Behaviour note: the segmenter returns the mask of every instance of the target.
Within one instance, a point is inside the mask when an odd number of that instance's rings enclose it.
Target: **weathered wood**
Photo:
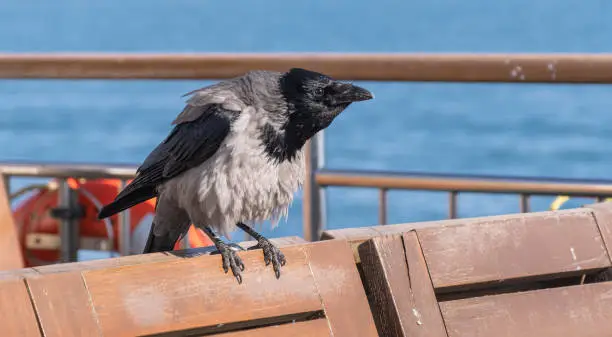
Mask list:
[[[465,219],[459,219],[457,220],[451,220],[435,221],[408,223],[401,224],[385,225],[365,227],[355,228],[349,228],[330,230],[324,231],[321,236],[321,240],[329,240],[334,239],[347,241],[353,249],[355,262],[360,263],[360,257],[358,251],[359,246],[369,239],[381,236],[402,234],[416,229],[446,225],[465,222]],[[469,220],[475,220],[481,218],[472,218]]]
[[[293,67],[299,67],[321,71],[339,79],[379,81],[423,81],[468,82],[612,83],[612,55],[608,54],[426,54],[422,53],[408,54],[339,54],[335,53],[317,54],[308,53],[300,54],[283,53],[278,54],[84,54],[0,54],[0,78],[51,78],[152,79],[212,79],[233,77],[253,69],[265,69],[283,71]]]
[[[282,248],[287,260],[280,279],[276,279],[271,267],[264,264],[261,250],[239,252],[247,269],[243,273],[243,284],[238,284],[231,274],[222,272],[220,255],[205,255],[188,258],[171,257],[148,263],[138,260],[139,264],[94,266],[86,264],[78,265],[83,269],[63,268],[59,273],[40,273],[24,276],[32,289],[32,295],[40,316],[43,328],[48,335],[53,335],[67,318],[70,311],[78,311],[79,319],[83,326],[67,330],[66,335],[79,335],[78,329],[88,329],[88,333],[110,336],[127,336],[186,332],[207,333],[236,332],[240,329],[256,330],[270,324],[283,326],[280,331],[288,330],[291,322],[325,318],[328,335],[332,331],[335,336],[352,335],[377,336],[366,298],[348,246],[344,241],[334,240],[323,242],[289,246]],[[313,333],[321,331],[321,327],[312,325]],[[121,258],[134,262],[132,257]],[[100,330],[93,329],[96,323]]]
[[[122,266],[165,261],[186,257],[210,254],[217,249],[213,246],[207,247],[194,248],[183,250],[178,250],[171,252],[160,253],[140,254],[114,258],[110,258],[78,262],[53,264],[33,268],[38,272],[44,274],[51,273],[75,271],[91,270]],[[301,238],[296,236],[288,237],[274,238],[269,240],[279,247],[283,247],[298,244],[307,242]],[[257,241],[245,241],[237,244],[246,249],[255,245]]]
[[[328,323],[326,319],[317,319],[315,320],[278,325],[261,328],[240,331],[221,334],[215,336],[224,337],[306,337],[333,336],[329,329]],[[339,337],[343,335],[335,335]]]
[[[332,335],[341,336],[345,332],[376,336],[368,331],[373,324],[367,301],[347,245],[344,241],[327,241],[323,243],[304,244],[303,239],[290,237],[273,240],[283,249],[288,261],[279,280],[275,278],[270,266],[264,266],[261,249],[240,253],[247,268],[243,273],[244,281],[240,286],[231,275],[222,273],[220,255],[207,255],[213,249],[201,248],[174,252],[170,254],[151,254],[66,264],[58,268],[51,266],[38,269],[29,268],[0,272],[0,304],[11,305],[20,298],[14,287],[21,287],[25,303],[30,312],[17,311],[11,322],[21,322],[30,314],[37,335],[54,336],[117,336],[216,333],[226,336],[237,335],[307,336]],[[15,327],[0,323],[0,331],[14,331]],[[246,248],[256,243],[251,241],[239,244]],[[3,294],[10,296],[16,293],[17,297],[4,300]],[[354,324],[351,319],[360,319]]]
[[[460,286],[468,287],[478,284],[508,280],[559,274],[576,275],[587,271],[608,268],[611,263],[591,211],[583,209],[552,212],[543,214],[532,213],[486,221],[471,222],[461,225],[423,228],[417,231],[434,286],[438,291]]]
[[[303,246],[309,258],[311,272],[316,280],[316,284],[333,336],[377,336],[376,328],[358,272],[356,268],[349,245],[345,241],[337,240],[319,242]]]
[[[126,336],[150,334],[168,331],[191,329],[253,319],[258,319],[319,310],[320,304],[312,276],[309,272],[305,255],[299,250],[285,252],[288,262],[280,280],[276,280],[270,267],[265,267],[260,253],[256,252],[241,253],[246,269],[243,273],[244,280],[242,285],[238,285],[230,273],[226,274],[221,270],[221,256],[207,256],[98,270],[84,271],[84,275],[103,334],[111,336]],[[292,288],[292,284],[299,284],[302,288],[298,294]]]
[[[31,298],[34,304],[41,328],[45,337],[72,337],[101,336],[94,312],[89,299],[89,295],[79,272],[72,272],[28,277],[26,281],[29,287]]]
[[[0,281],[0,312],[2,316],[0,320],[0,336],[12,336],[27,337],[42,336],[37,321],[36,315],[25,284],[23,280],[17,279]]]
[[[612,202],[604,202],[588,205],[585,208],[592,210],[596,223],[597,224],[606,247],[609,255],[612,256]]]
[[[18,239],[16,227],[13,218],[9,200],[4,184],[4,176],[0,173],[0,270],[4,270],[22,268],[24,267],[24,263],[21,248]]]
[[[372,310],[381,336],[431,337],[446,336],[444,325],[422,252],[415,232],[410,232],[403,235],[388,236],[378,237],[367,241],[359,247],[359,252],[366,285],[373,303]]]
[[[12,269],[8,270],[0,271],[0,280],[10,280],[19,279],[19,280],[23,279],[28,276],[35,276],[40,274],[37,271],[32,268],[24,268],[20,269]]]
[[[601,202],[593,204],[586,205],[586,208],[592,210],[593,214],[601,235],[609,257],[612,258],[612,202]],[[612,268],[609,268],[596,275],[591,279],[603,281],[612,281]]]
[[[193,256],[203,255],[207,255],[215,251],[214,246],[174,251],[170,253],[161,253],[141,254],[112,258],[107,258],[80,262],[62,263],[53,264],[28,268],[4,270],[0,270],[0,280],[6,279],[21,278],[28,276],[42,274],[77,271],[100,269],[122,266],[164,261]],[[296,236],[271,238],[270,241],[279,247],[283,247],[306,243],[304,239]],[[246,249],[256,245],[256,241],[244,241],[237,244]]]
[[[475,337],[494,336],[499,337],[522,336],[527,337],[534,336],[586,336],[597,337],[610,336],[612,328],[612,282],[607,282],[584,285],[540,290],[517,293],[478,297],[447,302],[441,302],[440,306],[445,320],[449,337],[461,337],[466,336]]]
[[[52,264],[41,266],[33,267],[34,270],[41,274],[48,274],[66,272],[101,269],[108,268],[130,265],[144,264],[149,263],[158,262],[176,259],[176,257],[170,254],[164,253],[152,253],[150,254],[141,254],[112,258],[108,258],[78,262],[62,263]]]

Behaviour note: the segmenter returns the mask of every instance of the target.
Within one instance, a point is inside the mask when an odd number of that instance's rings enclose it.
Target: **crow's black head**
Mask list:
[[[373,98],[372,93],[365,89],[351,84],[337,81],[323,74],[299,68],[294,68],[280,76],[280,89],[288,109],[282,113],[287,114],[284,124],[278,129],[269,124],[264,127],[263,135],[267,153],[276,160],[280,162],[293,159],[298,150],[302,148],[306,141],[319,131],[329,126],[335,118],[353,102],[368,100]]]
[[[349,83],[345,83],[334,80],[323,74],[299,68],[293,68],[282,76],[280,80],[281,90],[290,107],[290,111],[295,122],[301,122],[310,124],[310,136],[319,131],[329,126],[335,117],[337,116],[353,102],[368,100],[373,98],[373,95],[367,90]]]

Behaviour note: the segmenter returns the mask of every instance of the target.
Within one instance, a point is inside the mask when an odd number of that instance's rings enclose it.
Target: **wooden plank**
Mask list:
[[[590,209],[592,212],[601,234],[609,255],[612,255],[612,202],[604,202],[588,205],[584,208]]]
[[[466,287],[479,284],[524,278],[548,276],[563,273],[570,275],[578,275],[590,270],[604,269],[611,264],[591,211],[584,209],[573,209],[542,214],[527,214],[474,222],[461,225],[425,228],[417,230],[418,235],[434,286],[439,291],[445,291],[459,286]]]
[[[601,235],[609,257],[612,257],[612,202],[601,202],[598,203],[587,205],[586,208],[591,210],[592,212]],[[612,281],[612,269],[609,268],[592,277],[588,278],[591,279],[601,281]]]
[[[421,249],[415,232],[410,232],[403,235],[388,236],[378,237],[367,241],[359,247],[359,252],[366,285],[373,302],[372,310],[381,336],[430,337],[447,336],[436,298]]]
[[[357,263],[361,263],[360,258],[358,251],[360,244],[373,237],[376,237],[381,235],[379,231],[376,230],[375,226],[370,227],[363,227],[346,229],[328,230],[322,232],[321,235],[320,240],[331,240],[335,239],[344,240],[348,242],[352,250],[355,262]]]
[[[340,239],[348,241],[354,249],[355,255],[355,259],[359,264],[361,261],[357,251],[357,247],[369,239],[381,236],[403,234],[415,230],[436,227],[447,227],[459,225],[466,225],[492,221],[505,221],[511,218],[515,218],[520,219],[524,217],[537,216],[547,216],[555,213],[559,211],[549,212],[534,212],[525,214],[521,213],[515,214],[468,218],[452,219],[429,221],[384,225],[355,228],[347,228],[331,230],[327,230],[322,233],[321,240]]]
[[[172,255],[164,253],[153,253],[149,254],[141,254],[112,258],[107,258],[103,259],[78,262],[52,264],[43,266],[34,267],[32,268],[41,274],[47,274],[78,271],[93,270],[117,267],[128,265],[133,265],[158,262],[176,259],[176,257]]]
[[[322,309],[319,295],[304,252],[300,245],[283,249],[288,262],[284,268],[281,278],[277,280],[270,266],[264,265],[261,251],[240,252],[246,268],[243,274],[243,282],[240,286],[230,273],[223,274],[220,255],[213,255],[97,270],[85,271],[83,275],[99,320],[99,324],[105,336],[133,336],[204,327],[313,311]]]
[[[111,258],[78,262],[53,264],[33,268],[38,272],[42,274],[77,271],[92,270],[139,264],[166,261],[180,258],[193,256],[206,255],[216,250],[214,246],[212,247],[204,247],[173,251],[173,252],[141,254]],[[288,237],[274,238],[269,240],[279,247],[284,247],[306,242],[297,236]],[[247,241],[237,243],[245,249],[255,245],[256,241]]]
[[[62,273],[26,278],[29,287],[32,300],[36,309],[40,324],[45,337],[72,337],[101,336],[99,328],[90,302],[89,295],[79,272]]]
[[[2,314],[0,321],[0,336],[12,336],[27,337],[42,336],[37,321],[36,315],[25,284],[23,280],[18,279],[0,281],[0,311]]]
[[[224,337],[308,337],[333,336],[330,331],[327,320],[323,318],[309,321],[291,323],[260,328],[220,334],[213,336]]]
[[[12,280],[16,279],[21,280],[27,277],[39,275],[37,271],[32,268],[24,268],[20,269],[12,269],[8,270],[0,271],[0,280]]]
[[[0,270],[16,269],[24,267],[24,263],[20,244],[19,244],[17,232],[9,202],[4,183],[4,176],[0,173]]]
[[[314,243],[304,246],[309,257],[310,268],[314,277],[332,332],[334,336],[378,336],[376,328],[358,272],[348,243],[342,240],[328,240]]]
[[[216,53],[202,54],[94,54],[90,53],[70,54],[0,54],[0,78],[53,78],[148,79],[212,79],[233,77],[254,69],[284,71],[292,67],[300,67],[323,72],[338,79],[377,81],[423,81],[468,82],[594,83],[612,83],[612,54],[456,54],[396,53],[392,54],[374,53],[352,54],[326,53],[288,53],[266,54],[249,53],[233,54]]]
[[[348,241],[354,252],[354,258],[357,263],[361,263],[358,251],[359,246],[369,239],[381,236],[406,233],[415,229],[459,223],[458,220],[444,220],[442,221],[436,221],[420,222],[400,224],[374,226],[366,227],[337,229],[324,231],[321,236],[321,240],[339,239]]]
[[[526,337],[537,336],[583,336],[596,337],[610,336],[612,327],[612,282],[605,282],[559,288],[555,288],[524,292],[472,298],[439,303],[447,326],[449,337],[484,337],[494,336],[499,337],[522,336]]]

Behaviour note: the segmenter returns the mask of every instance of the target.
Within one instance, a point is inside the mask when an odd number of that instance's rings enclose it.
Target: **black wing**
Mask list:
[[[237,112],[223,109],[220,105],[215,104],[198,107],[204,109],[198,119],[176,125],[165,140],[153,150],[138,169],[136,178],[120,193],[113,202],[105,206],[99,213],[99,218],[105,218],[156,196],[158,186],[164,182],[206,161],[218,150],[230,130],[232,121],[237,116]]]

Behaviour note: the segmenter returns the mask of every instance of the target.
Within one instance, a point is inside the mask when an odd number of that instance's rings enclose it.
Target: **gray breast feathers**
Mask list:
[[[266,111],[257,111],[254,107],[248,107],[240,113],[239,117],[233,122],[231,130],[217,152],[208,160],[180,177],[165,184],[163,190],[180,204],[178,205],[187,211],[192,221],[199,226],[211,226],[226,236],[233,230],[237,222],[252,224],[270,219],[275,226],[282,216],[286,216],[295,194],[302,184],[304,175],[304,165],[302,151],[298,153],[295,160],[280,163],[267,156],[260,136],[262,123],[266,123]]]

